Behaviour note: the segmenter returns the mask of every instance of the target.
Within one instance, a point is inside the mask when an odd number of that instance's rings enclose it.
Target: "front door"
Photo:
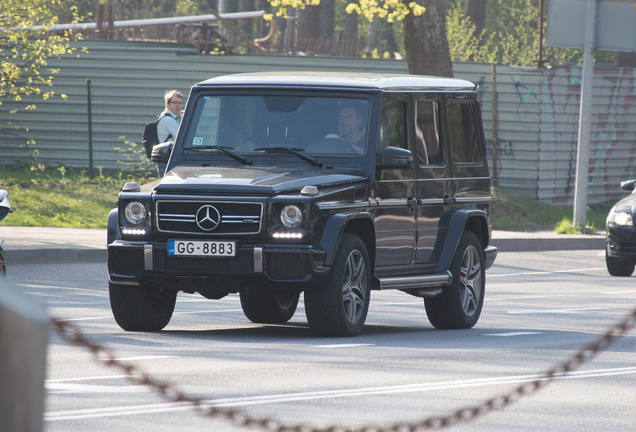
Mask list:
[[[374,187],[376,206],[375,226],[376,230],[376,266],[379,270],[383,267],[410,265],[413,261],[415,241],[416,184],[413,166],[405,169],[386,169],[379,171]],[[407,137],[406,116],[407,101],[406,96],[384,96],[382,104],[376,159],[376,163],[380,164],[382,150],[388,146],[409,149]]]

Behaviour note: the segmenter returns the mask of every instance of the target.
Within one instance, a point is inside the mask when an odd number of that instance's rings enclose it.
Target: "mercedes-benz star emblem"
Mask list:
[[[197,210],[196,217],[196,222],[199,227],[203,230],[208,231],[214,230],[219,224],[221,219],[220,215],[218,211],[214,206],[210,205],[204,205]]]

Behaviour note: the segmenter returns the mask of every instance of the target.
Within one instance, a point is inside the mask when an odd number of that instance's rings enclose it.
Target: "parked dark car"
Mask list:
[[[396,289],[423,299],[428,318],[436,328],[471,328],[478,322],[485,293],[485,271],[494,262],[498,249],[489,246],[490,179],[476,85],[464,80],[403,75],[303,73],[262,73],[223,76],[193,86],[175,143],[162,144],[153,148],[153,161],[168,164],[165,176],[157,183],[140,188],[136,183],[126,183],[108,220],[108,264],[111,307],[117,323],[127,331],[155,331],[167,326],[173,312],[177,292],[198,293],[211,300],[238,293],[246,317],[256,323],[285,323],[292,317],[303,292],[307,321],[318,336],[355,336],[364,326],[372,290]]]
[[[631,194],[621,200],[613,206],[608,215],[606,222],[606,263],[608,271],[612,276],[632,276],[636,263],[636,230],[634,227],[634,213],[636,209],[636,180],[629,180],[621,183],[621,189],[631,192]]]

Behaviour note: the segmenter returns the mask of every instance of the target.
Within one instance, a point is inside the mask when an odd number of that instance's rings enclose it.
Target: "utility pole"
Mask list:
[[[580,112],[578,136],[577,165],[574,204],[573,226],[584,229],[586,225],[586,219],[588,188],[589,160],[589,153],[591,122],[593,89],[594,58],[597,5],[597,0],[587,0],[586,21],[582,78],[580,105]]]

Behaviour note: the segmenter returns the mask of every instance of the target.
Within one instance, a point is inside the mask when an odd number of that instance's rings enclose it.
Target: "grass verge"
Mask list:
[[[116,206],[118,192],[126,181],[137,181],[142,184],[155,179],[150,171],[102,171],[90,180],[87,170],[61,167],[42,170],[31,170],[30,166],[0,165],[0,189],[8,190],[8,198],[14,212],[10,214],[2,221],[2,225],[15,226],[63,227],[82,228],[106,228],[108,212]]]
[[[493,229],[525,231],[548,230],[554,230],[558,233],[565,234],[580,233],[572,227],[573,211],[573,206],[558,206],[540,202],[528,197],[515,194],[500,188],[493,188],[493,202],[491,206],[491,223]],[[595,230],[603,230],[605,226],[605,220],[613,203],[605,203],[589,206],[587,210],[587,225]]]
[[[6,189],[9,193],[9,200],[14,211],[1,224],[9,226],[31,226],[87,228],[106,228],[107,216],[110,210],[115,207],[118,193],[126,181],[138,181],[141,185],[157,178],[152,170],[103,171],[93,179],[89,178],[87,170],[61,167],[32,171],[29,166],[0,165],[0,189]],[[494,229],[528,231],[557,229],[557,232],[571,233],[572,207],[551,205],[509,192],[500,188],[494,188],[491,210],[491,223]],[[588,225],[602,230],[611,204],[592,206],[588,210]]]

